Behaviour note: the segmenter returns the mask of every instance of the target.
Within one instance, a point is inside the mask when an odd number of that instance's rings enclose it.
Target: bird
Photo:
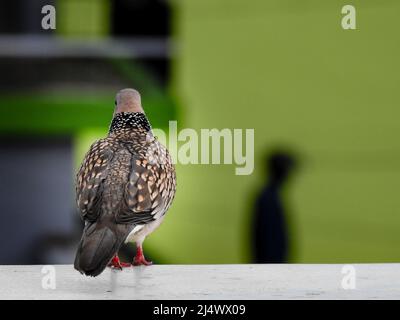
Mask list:
[[[85,224],[75,257],[74,266],[80,273],[94,277],[102,273],[107,266],[121,270],[132,265],[152,265],[151,261],[146,260],[143,251],[143,242],[147,236],[159,227],[172,203],[176,192],[176,176],[175,167],[167,148],[158,141],[147,118],[142,106],[140,93],[134,89],[129,88],[119,91],[116,96],[114,112],[107,136],[93,143],[84,158],[76,177],[76,197],[78,210]],[[129,242],[136,242],[136,254],[132,263],[122,262],[118,256],[118,251],[123,244]]]

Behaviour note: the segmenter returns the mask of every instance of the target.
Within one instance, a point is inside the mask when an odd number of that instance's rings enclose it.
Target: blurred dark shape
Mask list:
[[[71,212],[73,184],[71,174],[73,170],[72,151],[72,137],[39,137],[21,136],[19,137],[0,137],[0,144],[0,197],[2,206],[0,216],[0,264],[27,264],[32,263],[32,246],[39,242],[44,235],[53,234],[70,234],[73,229],[73,218]],[[55,259],[50,261],[57,263],[64,260]]]
[[[266,158],[266,162],[268,177],[267,181],[256,201],[255,208],[253,231],[254,263],[287,263],[289,247],[289,237],[286,216],[285,207],[282,200],[281,193],[283,187],[287,181],[290,174],[295,164],[294,157],[286,152],[279,151],[269,154]]]
[[[161,0],[115,0],[111,2],[112,8],[112,33],[117,36],[142,36],[164,37],[170,35],[170,7],[167,1]]]
[[[68,232],[56,230],[50,230],[37,236],[30,245],[28,250],[29,254],[25,257],[28,264],[70,264],[74,260],[76,249],[80,239],[84,223],[81,219],[79,213],[75,209],[71,211],[72,220],[72,227]]]
[[[117,37],[153,38],[156,39],[168,39],[171,32],[171,6],[167,1],[161,0],[116,0],[111,2],[112,7],[111,16],[112,36]],[[170,59],[166,56],[164,57],[142,59],[143,66],[156,76],[161,85],[167,85],[170,74]]]

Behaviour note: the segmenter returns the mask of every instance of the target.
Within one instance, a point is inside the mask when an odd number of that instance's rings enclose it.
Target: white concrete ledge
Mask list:
[[[328,264],[324,265],[286,264],[284,265],[158,265],[125,269],[121,272],[108,269],[98,277],[92,278],[81,275],[70,265],[58,265],[54,267],[56,289],[43,289],[42,282],[46,285],[52,285],[51,274],[40,266],[0,266],[0,299],[165,299],[305,299],[400,299],[400,264],[353,264],[356,277],[356,289],[346,289],[342,287],[343,278],[350,273],[343,274],[343,265]]]

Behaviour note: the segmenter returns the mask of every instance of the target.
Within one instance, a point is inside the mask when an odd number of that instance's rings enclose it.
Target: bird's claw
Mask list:
[[[134,266],[138,266],[143,265],[148,266],[152,265],[152,261],[147,261],[143,255],[139,256],[135,256],[134,261],[133,259],[133,264]]]
[[[115,269],[122,270],[124,268],[131,267],[132,265],[132,264],[124,262],[121,262],[118,256],[114,256],[113,258],[108,265],[108,267],[113,268],[111,269]]]

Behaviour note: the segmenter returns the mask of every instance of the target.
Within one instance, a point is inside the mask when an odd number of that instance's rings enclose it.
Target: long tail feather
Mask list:
[[[116,253],[117,253],[125,238],[125,232],[121,232],[114,228],[112,229],[105,225],[100,225],[97,223],[90,223],[85,226],[84,230],[76,255],[74,265],[75,269],[86,275],[95,277],[96,276],[103,272],[107,265]]]

